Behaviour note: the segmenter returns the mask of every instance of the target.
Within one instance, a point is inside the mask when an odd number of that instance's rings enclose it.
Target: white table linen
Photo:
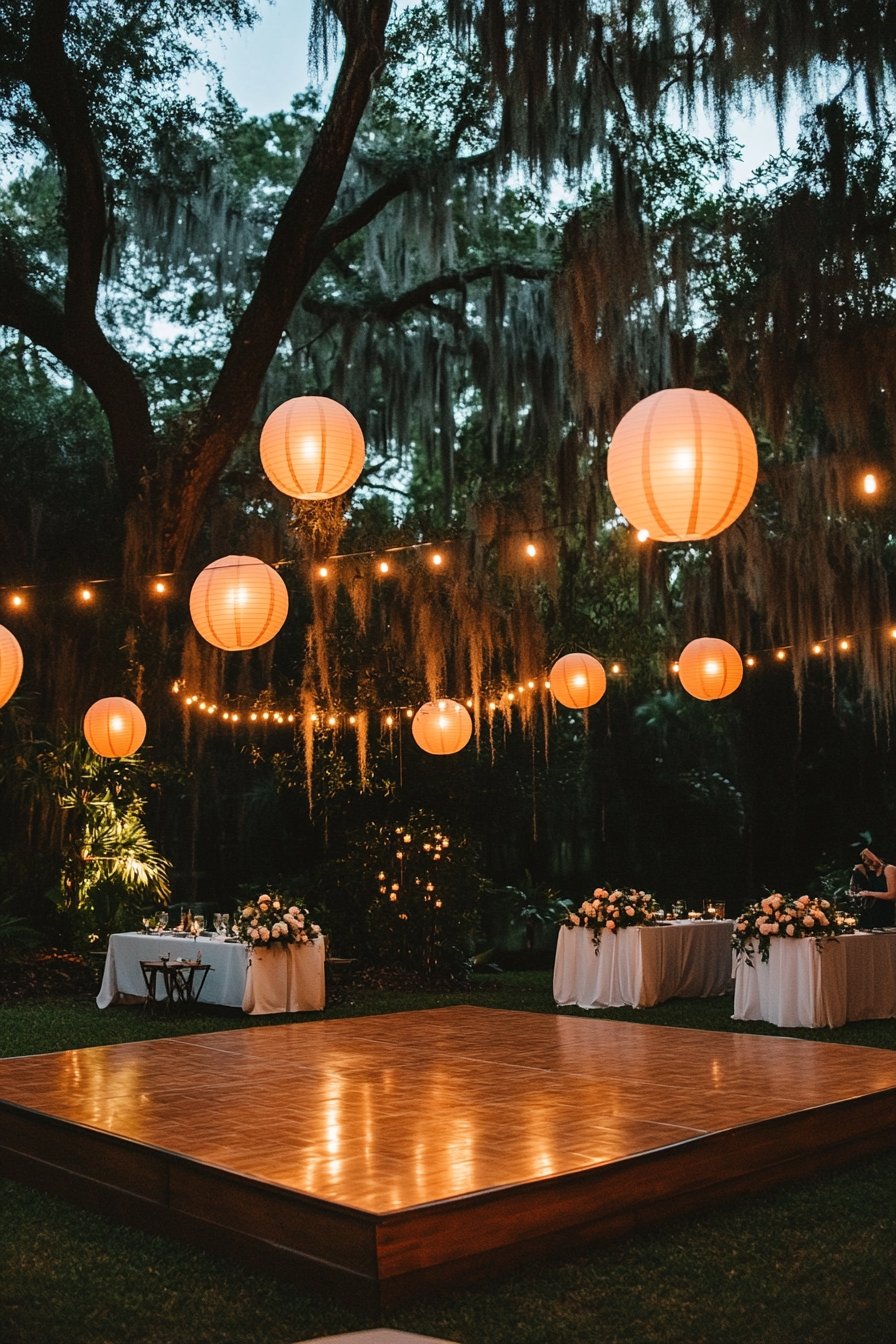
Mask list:
[[[780,1027],[838,1027],[849,1021],[896,1017],[896,931],[876,933],[860,932],[818,941],[808,938],[795,940],[771,939],[768,962],[762,962],[758,949],[752,956],[752,967],[742,955],[735,960],[734,1020],[763,1020]]]
[[[171,935],[124,933],[110,936],[101,987],[96,1002],[101,1009],[109,1006],[121,995],[145,998],[147,990],[140,966],[141,961],[158,961],[164,953],[173,961],[178,959],[193,960],[199,955],[204,963],[212,968],[205,980],[199,1002],[241,1008],[246,986],[248,955],[248,947],[241,943],[227,943],[210,937],[182,938]]]
[[[242,1004],[244,1012],[252,1015],[323,1010],[325,1003],[325,939],[321,936],[305,944],[291,944],[285,947],[252,947]]]
[[[592,931],[583,927],[559,928],[554,970],[553,995],[558,1006],[576,1005],[585,1008],[618,1007],[625,1006],[648,1007],[674,997],[707,997],[724,994],[732,987],[731,939],[733,920],[711,921],[675,921],[661,925],[639,926],[601,935],[599,951],[595,954]]]

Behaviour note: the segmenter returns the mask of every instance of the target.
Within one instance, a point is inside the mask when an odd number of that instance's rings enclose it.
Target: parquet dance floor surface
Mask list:
[[[896,1052],[785,1038],[697,1031],[603,1020],[459,1007],[332,1021],[317,1020],[0,1060],[0,1169],[4,1174],[61,1194],[116,1217],[249,1259],[264,1257],[301,1282],[329,1283],[384,1306],[451,1282],[465,1282],[541,1254],[560,1253],[669,1215],[787,1179],[798,1153],[800,1170],[847,1160],[896,1142]]]

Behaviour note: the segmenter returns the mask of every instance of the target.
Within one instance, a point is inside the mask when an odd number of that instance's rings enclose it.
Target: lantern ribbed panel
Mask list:
[[[107,697],[97,701],[88,709],[83,722],[83,733],[90,747],[97,755],[113,758],[129,756],[138,751],[146,736],[146,721],[139,707],[128,699],[121,697]]]
[[[598,702],[605,693],[607,680],[603,665],[591,655],[579,651],[561,656],[550,669],[550,690],[560,704],[573,709],[584,709]]]
[[[274,410],[263,427],[260,442],[261,463],[266,474],[276,488],[288,496],[309,500],[331,498],[344,493],[357,479],[365,462],[365,446],[362,432],[353,415],[341,404],[325,397],[305,396],[289,400]]]
[[[712,537],[727,528],[748,505],[757,480],[758,462],[755,438],[748,422],[734,406],[712,392],[670,388],[645,398],[628,411],[617,427],[610,444],[607,463],[609,489],[618,508],[633,527],[645,530],[652,539],[663,541],[697,540]]]
[[[15,636],[6,627],[0,626],[0,706],[6,704],[16,690],[22,675],[24,663],[21,646]]]
[[[442,700],[437,702],[427,702],[418,709],[412,721],[412,732],[415,740],[422,749],[432,754],[451,754],[459,751],[469,742],[472,732],[472,719],[465,706],[453,700]]]
[[[288,611],[288,593],[285,585],[277,571],[255,557],[230,555],[213,562],[202,570],[194,582],[190,596],[190,613],[197,631],[211,644],[229,651],[249,650],[266,643],[280,631]]]
[[[704,637],[691,641],[683,650],[678,660],[679,668],[678,672],[680,683],[689,694],[701,700],[713,700],[723,698],[736,690],[741,683],[743,675],[743,664],[739,653],[732,645],[720,638]]]

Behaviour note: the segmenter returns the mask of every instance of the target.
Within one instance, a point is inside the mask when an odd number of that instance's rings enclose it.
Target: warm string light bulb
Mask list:
[[[185,708],[194,708],[205,715],[218,716],[230,724],[244,722],[283,725],[295,723],[297,716],[293,711],[277,709],[239,713],[234,709],[219,711],[218,704],[188,691],[178,679],[171,684],[171,692],[180,698]],[[507,711],[524,704],[527,691],[551,691],[551,680],[546,676],[538,681],[532,678],[519,681],[511,688],[480,702],[484,711],[491,718],[501,706]],[[306,718],[313,726],[324,722],[328,729],[337,729],[342,725],[357,732],[360,717],[355,711],[327,711],[323,718],[316,712],[310,712]],[[826,645],[846,654],[852,651],[854,636],[842,636],[835,639],[813,641],[807,651],[816,658],[824,653]],[[414,720],[415,710],[412,706],[381,712],[381,727],[392,732],[402,717]],[[784,664],[788,659],[790,646],[781,646],[767,651],[774,661]],[[743,657],[743,666],[754,670],[761,663],[758,655],[748,654]],[[623,674],[623,665],[616,660],[608,665],[607,671],[616,678]],[[876,628],[886,632],[887,639],[896,643],[896,625]],[[469,711],[474,709],[475,699],[468,695],[458,703]],[[669,664],[672,674],[679,675],[680,663],[676,660]],[[437,704],[442,713],[449,700],[444,697]],[[20,594],[13,594],[7,599],[11,604]],[[92,596],[92,590],[85,585],[84,591]],[[711,676],[713,669],[708,664],[707,671]]]

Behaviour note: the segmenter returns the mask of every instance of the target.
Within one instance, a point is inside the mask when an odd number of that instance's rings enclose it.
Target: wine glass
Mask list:
[[[152,922],[152,918],[148,916],[146,917],[142,917],[143,933],[148,935]]]
[[[225,914],[220,912],[214,914],[214,924],[215,930],[219,938],[224,938],[226,934],[227,918]]]
[[[194,916],[192,930],[194,939],[205,929],[205,918],[201,915]]]
[[[157,930],[161,935],[167,928],[169,916],[167,911],[161,911],[157,916],[156,924]]]

